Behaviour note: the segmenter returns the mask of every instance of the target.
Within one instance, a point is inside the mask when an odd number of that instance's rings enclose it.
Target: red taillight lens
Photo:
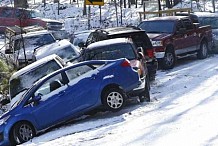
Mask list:
[[[147,49],[146,51],[149,58],[153,58],[154,56],[154,50],[152,49]]]
[[[121,64],[122,67],[129,67],[130,66],[130,62],[128,60],[124,60]]]

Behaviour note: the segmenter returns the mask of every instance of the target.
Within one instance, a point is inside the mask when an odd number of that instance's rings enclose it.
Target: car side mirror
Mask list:
[[[40,93],[37,94],[39,95],[34,96],[31,102],[35,103],[33,104],[34,106],[37,105],[38,105],[38,104],[41,99],[42,94]]]
[[[139,59],[144,59],[144,54],[142,52],[138,52],[138,57],[139,55],[138,59],[141,60]]]
[[[5,52],[5,54],[12,54],[13,53],[10,49],[6,49]]]
[[[140,51],[143,55],[143,48],[141,47],[137,47],[138,54]]]

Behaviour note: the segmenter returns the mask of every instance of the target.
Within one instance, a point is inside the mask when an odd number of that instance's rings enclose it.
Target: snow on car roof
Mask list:
[[[51,34],[52,35],[48,30],[42,30],[38,31],[30,32],[22,34],[23,36],[22,37],[23,37],[26,38],[24,37],[29,37],[37,35],[47,34]],[[21,37],[21,35],[16,35],[15,38],[21,38]]]
[[[199,17],[218,17],[218,13],[204,12],[195,12],[193,13]]]
[[[100,41],[90,44],[87,48],[88,49],[90,49],[103,46],[115,44],[124,43],[126,43],[130,40],[126,38],[114,38],[116,39],[111,39]]]
[[[53,53],[55,54],[56,52],[61,50],[62,49],[67,48],[65,47],[70,46],[72,45],[71,49],[72,48],[76,51],[74,52],[79,54],[76,55],[79,55],[80,50],[79,52],[79,48],[78,50],[75,46],[74,48],[73,46],[68,40],[64,39],[65,40],[59,40],[61,41],[57,42],[43,46],[37,49],[35,53],[34,53],[37,59],[38,58],[42,58],[47,56]]]
[[[38,66],[39,66],[44,63],[54,59],[54,58],[59,57],[55,54],[51,55],[50,55],[33,63],[29,65],[28,65],[25,67],[16,72],[11,76],[10,80],[11,80],[18,77],[19,76],[32,69]]]

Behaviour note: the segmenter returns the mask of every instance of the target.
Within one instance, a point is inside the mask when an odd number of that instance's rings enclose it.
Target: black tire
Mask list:
[[[121,89],[117,88],[109,88],[109,89],[104,92],[106,93],[103,93],[102,101],[104,106],[109,110],[115,112],[121,110],[125,103],[126,99],[124,92]]]
[[[149,102],[150,102],[150,83],[148,78],[146,78],[145,88],[144,86],[145,90],[139,95],[139,101],[142,102],[146,102],[144,101]]]
[[[170,69],[174,68],[176,60],[176,57],[174,52],[173,49],[170,48],[165,51],[165,55],[163,59],[162,58],[160,63],[163,69]]]
[[[206,41],[202,41],[200,46],[200,50],[197,52],[197,58],[199,59],[203,59],[207,58],[208,54],[208,46]]]
[[[29,123],[25,122],[22,122],[18,123],[13,127],[11,135],[12,137],[12,145],[17,145],[28,141],[34,137],[35,136],[35,132],[34,129]]]

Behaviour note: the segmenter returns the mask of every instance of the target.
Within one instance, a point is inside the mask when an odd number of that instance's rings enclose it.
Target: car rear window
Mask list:
[[[132,60],[136,58],[136,55],[131,44],[127,43],[123,44],[116,44],[105,46],[104,46],[97,48],[93,48],[88,51],[85,52],[85,60],[110,60],[122,58],[126,58],[130,60]]]

